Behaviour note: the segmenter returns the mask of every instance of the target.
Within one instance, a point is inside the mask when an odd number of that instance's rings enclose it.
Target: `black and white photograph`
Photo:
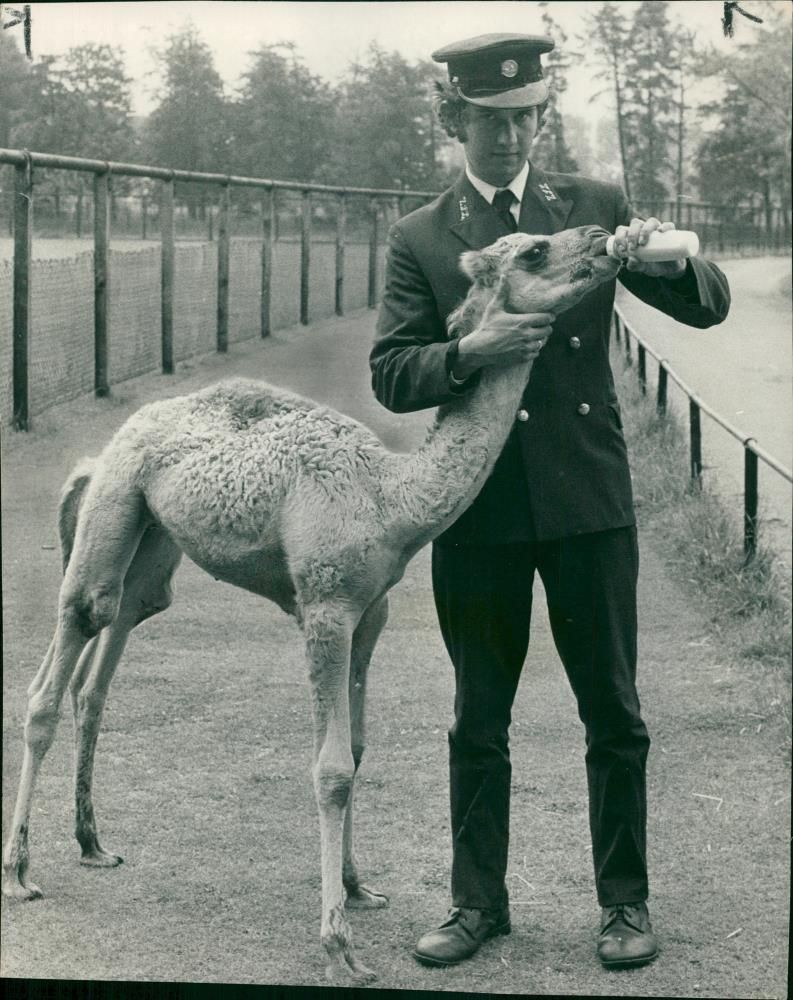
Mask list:
[[[793,412],[791,157],[793,2],[785,0],[432,0],[0,3],[0,427],[3,691],[1,979],[12,997],[373,996],[602,996],[788,1000],[791,857],[791,619]]]

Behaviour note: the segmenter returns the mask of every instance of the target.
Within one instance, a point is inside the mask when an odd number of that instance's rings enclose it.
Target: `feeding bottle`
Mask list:
[[[683,230],[674,230],[660,231],[656,230],[650,233],[646,243],[637,247],[630,255],[643,262],[659,262],[691,257],[696,255],[699,250],[699,239],[695,232]],[[611,234],[606,242],[605,251],[607,255],[617,258],[628,255],[621,255],[614,249],[615,237]]]

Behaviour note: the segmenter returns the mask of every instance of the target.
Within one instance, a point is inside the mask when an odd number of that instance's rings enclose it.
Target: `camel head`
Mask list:
[[[464,333],[464,327],[475,321],[475,315],[497,296],[497,303],[509,312],[548,312],[557,315],[569,309],[598,285],[615,277],[620,265],[618,260],[605,254],[606,231],[596,226],[582,226],[552,235],[531,235],[516,233],[503,237],[483,250],[466,252],[461,257],[461,267],[474,283],[462,309],[468,322],[456,326],[455,332]]]

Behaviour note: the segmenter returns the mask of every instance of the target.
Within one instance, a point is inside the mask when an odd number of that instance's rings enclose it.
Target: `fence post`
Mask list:
[[[27,432],[29,428],[29,375],[31,296],[31,247],[33,216],[33,173],[32,162],[28,154],[24,163],[15,167],[14,212],[13,335],[12,379],[13,383],[13,428]]]
[[[174,182],[171,178],[162,182],[160,211],[161,271],[161,365],[163,374],[172,374],[174,369],[173,344],[173,311],[175,260],[173,201],[174,197]],[[144,212],[146,208],[146,200],[144,199]]]
[[[368,284],[368,307],[372,309],[376,308],[377,300],[377,254],[379,238],[378,224],[379,220],[378,204],[375,198],[371,200],[370,207],[371,221],[369,251]]]
[[[641,393],[646,396],[646,350],[644,344],[639,342],[637,347],[638,355],[638,377]]]
[[[260,302],[260,334],[263,339],[271,334],[271,301],[274,221],[276,210],[276,199],[277,189],[273,186],[270,190],[267,208],[263,199],[262,204],[263,239],[262,246],[261,295]]]
[[[694,398],[689,397],[689,406],[690,446],[690,455],[691,477],[695,485],[701,485],[702,462],[701,437],[700,408]]]
[[[658,377],[656,412],[659,417],[665,417],[667,408],[667,371],[664,360],[659,362]]]
[[[344,266],[346,226],[347,199],[345,194],[341,194],[338,199],[335,259],[335,313],[339,316],[344,316]]]
[[[221,353],[226,353],[228,349],[229,305],[229,259],[230,253],[229,222],[231,198],[230,184],[226,182],[222,185],[219,210],[218,227],[218,262],[217,285],[217,339],[216,350]]]
[[[94,350],[95,358],[94,387],[97,398],[109,395],[108,326],[109,302],[109,253],[110,231],[109,200],[110,174],[107,166],[102,172],[94,175]]]
[[[758,491],[758,462],[757,455],[752,449],[750,443],[754,438],[747,438],[744,444],[744,551],[746,562],[750,561],[756,553],[757,533]]]
[[[306,326],[309,322],[309,288],[310,266],[311,216],[312,203],[310,191],[305,189],[302,193],[301,208],[301,269],[300,292],[300,323]]]

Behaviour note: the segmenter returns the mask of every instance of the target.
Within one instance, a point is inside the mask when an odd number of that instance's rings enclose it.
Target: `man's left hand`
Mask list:
[[[674,222],[663,222],[653,217],[646,220],[633,218],[629,226],[618,226],[615,231],[615,249],[620,256],[626,257],[625,264],[628,270],[654,276],[673,278],[682,276],[686,267],[686,258],[667,261],[643,262],[634,255],[636,248],[645,244],[650,233],[656,230],[662,232],[676,229]]]

